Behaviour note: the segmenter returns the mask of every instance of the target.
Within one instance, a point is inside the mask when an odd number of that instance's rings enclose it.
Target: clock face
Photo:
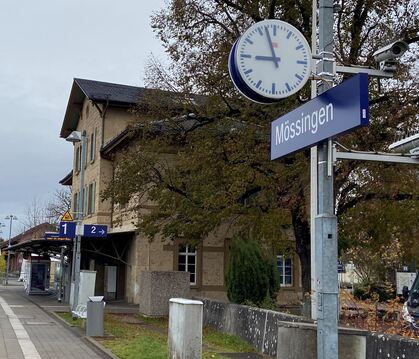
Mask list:
[[[309,78],[311,67],[311,53],[309,45],[303,35],[294,26],[279,20],[266,20],[257,23],[248,28],[234,45],[229,57],[229,70],[234,83],[244,95],[254,101],[267,103],[287,97],[299,91],[305,84]]]

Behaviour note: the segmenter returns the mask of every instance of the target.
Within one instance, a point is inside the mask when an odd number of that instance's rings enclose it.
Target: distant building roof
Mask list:
[[[74,78],[72,87],[62,126],[60,133],[60,137],[66,138],[70,133],[76,129],[79,120],[80,112],[82,108],[84,100],[87,98],[97,103],[106,103],[113,106],[129,108],[136,104],[144,94],[145,88],[98,81]]]
[[[66,176],[59,181],[59,184],[64,185],[72,186],[70,185],[72,185],[72,181],[73,171],[72,169]]]
[[[45,234],[45,232],[51,231],[55,231],[56,230],[56,226],[52,224],[48,223],[42,223],[27,230],[10,239],[10,244],[14,244],[19,243],[26,240],[36,238],[43,238]],[[7,247],[9,242],[9,241],[4,241],[0,244],[3,249]]]

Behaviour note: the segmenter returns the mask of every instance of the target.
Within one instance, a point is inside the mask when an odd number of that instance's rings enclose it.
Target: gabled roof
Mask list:
[[[190,114],[167,120],[157,120],[152,122],[152,126],[150,129],[157,135],[164,133],[170,135],[180,134],[200,124],[195,118],[195,114]],[[108,141],[100,150],[101,156],[107,159],[111,159],[111,154],[128,145],[132,139],[137,138],[142,131],[140,126],[129,128],[127,128]]]
[[[130,136],[130,132],[128,128],[127,128],[113,138],[108,142],[101,148],[100,152],[103,158],[110,159],[111,154],[117,149],[122,147],[129,143],[131,137]]]
[[[89,80],[75,78],[74,81],[89,99],[96,102],[103,103],[126,105],[130,106],[138,102],[138,101],[143,94],[145,89],[144,88],[125,85]]]
[[[97,103],[107,103],[108,105],[126,108],[131,107],[136,104],[143,95],[145,90],[144,88],[118,84],[75,78],[73,83],[60,134],[60,137],[66,138],[69,134],[77,128],[81,109],[86,98]]]

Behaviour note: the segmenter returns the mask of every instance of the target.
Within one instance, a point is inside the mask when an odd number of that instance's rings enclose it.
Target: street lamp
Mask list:
[[[5,218],[5,219],[10,221],[9,224],[9,231],[8,250],[7,261],[6,270],[5,285],[8,285],[9,270],[10,262],[10,250],[11,244],[12,226],[13,220],[17,220],[17,218],[16,216],[11,214],[6,217]]]
[[[73,301],[72,310],[75,310],[78,304],[79,289],[80,283],[80,268],[81,246],[81,226],[84,215],[84,211],[83,207],[84,201],[84,176],[86,156],[86,142],[87,138],[86,131],[81,132],[79,131],[73,131],[65,140],[74,144],[80,142],[81,142],[80,176],[80,189],[78,199],[77,214],[76,212],[77,225],[76,236],[74,240],[73,251],[73,256],[72,267],[74,288],[73,293]],[[80,159],[76,158],[76,162]]]

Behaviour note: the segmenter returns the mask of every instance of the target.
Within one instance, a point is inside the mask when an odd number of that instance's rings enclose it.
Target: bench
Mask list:
[[[87,317],[87,305],[77,305],[76,309],[71,312],[72,313],[74,317],[84,319],[88,318]]]

